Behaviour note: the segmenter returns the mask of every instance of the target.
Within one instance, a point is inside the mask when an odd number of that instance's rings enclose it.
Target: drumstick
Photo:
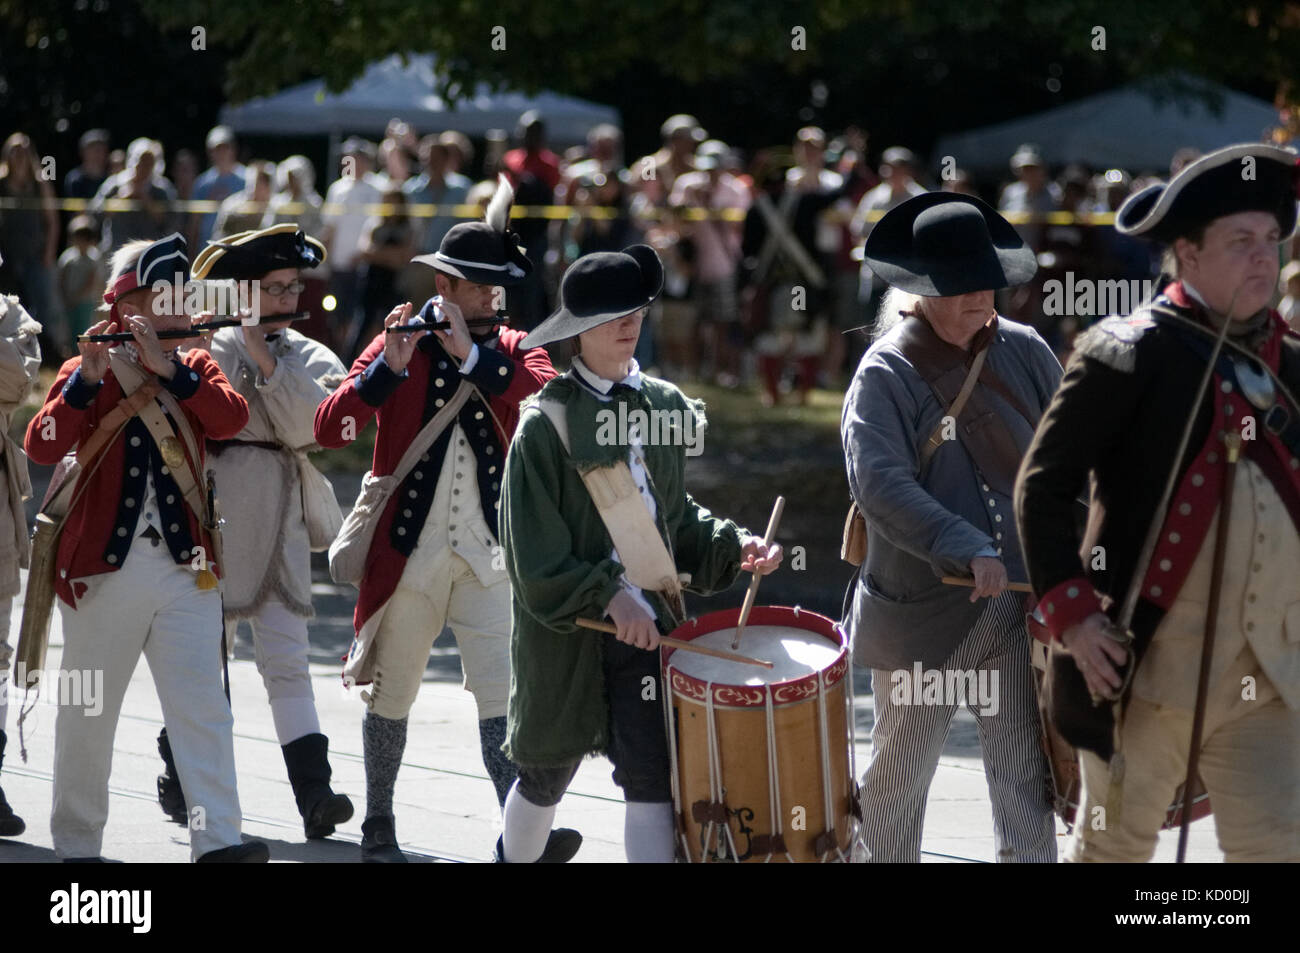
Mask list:
[[[711,656],[735,662],[773,668],[772,662],[695,644],[687,641],[661,636],[661,643],[683,650]],[[580,617],[575,620],[578,626],[613,634],[617,634],[617,627],[609,623]]]
[[[950,585],[969,587],[974,587],[974,582],[973,578],[949,576],[943,576],[941,582]],[[1006,588],[1010,591],[1023,592],[1029,593],[1033,591],[1029,583],[1023,582],[1009,582]]]
[[[741,635],[755,600],[758,587],[762,577],[755,571],[745,597],[735,634],[731,644],[732,649],[738,648]],[[777,496],[768,524],[764,540],[765,548],[771,545],[784,508],[784,496]]]

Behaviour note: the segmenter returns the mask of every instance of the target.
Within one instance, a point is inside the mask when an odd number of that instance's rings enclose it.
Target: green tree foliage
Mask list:
[[[440,63],[443,95],[465,95],[477,81],[535,91],[542,87],[586,95],[634,65],[643,65],[649,78],[666,76],[691,86],[735,79],[760,69],[788,78],[832,71],[862,79],[884,79],[877,70],[909,54],[936,65],[940,81],[983,75],[1004,60],[1050,62],[1099,67],[1116,83],[1132,76],[1183,68],[1223,81],[1276,85],[1293,74],[1300,59],[1300,5],[1283,2],[1155,0],[1124,4],[1106,0],[824,0],[808,4],[766,0],[592,0],[446,0],[440,3],[398,0],[298,0],[268,3],[256,0],[140,0],[163,27],[180,29],[203,24],[211,40],[238,50],[227,78],[228,93],[236,99],[267,93],[307,77],[323,76],[331,90],[343,90],[372,59],[395,52],[433,52]],[[804,50],[791,41],[794,27],[807,30]],[[1105,50],[1097,50],[1097,26],[1105,29]]]

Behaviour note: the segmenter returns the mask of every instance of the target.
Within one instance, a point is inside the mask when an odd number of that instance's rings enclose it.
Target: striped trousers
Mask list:
[[[872,685],[875,712],[871,759],[862,781],[863,831],[871,862],[919,862],[927,796],[953,716],[962,703],[975,715],[992,808],[998,862],[1052,862],[1056,860],[1055,822],[1048,800],[1049,781],[1048,766],[1040,745],[1040,726],[1021,594],[1008,592],[990,600],[971,632],[958,645],[942,669],[919,678],[919,665],[911,671],[873,670]]]

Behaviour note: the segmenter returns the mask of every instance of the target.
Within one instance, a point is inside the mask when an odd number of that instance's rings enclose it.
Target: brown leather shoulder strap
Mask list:
[[[935,428],[921,452],[920,469],[924,471],[930,459],[942,444],[946,418],[951,417],[954,421],[959,419],[970,397],[985,362],[987,351],[987,347],[978,352],[970,368],[966,374],[960,389],[949,405],[948,412]]]
[[[140,409],[159,392],[160,385],[156,378],[146,382],[124,397],[97,422],[96,428],[76,452],[79,463],[84,467],[87,461],[93,459],[130,419],[139,413]]]
[[[958,348],[942,340],[922,318],[910,317],[904,320],[897,343],[899,349],[945,404],[951,403],[955,381],[964,380],[953,373],[960,364],[964,367],[967,355]],[[1033,427],[1037,427],[1037,420],[1023,403],[1005,384],[986,361],[978,373],[978,381],[995,392]],[[989,342],[979,353],[986,353],[993,340],[989,337]],[[951,416],[958,417],[960,412],[952,412]],[[949,386],[942,386],[945,379]]]
[[[965,353],[955,346],[943,341],[923,319],[916,317],[904,318],[896,344],[902,353],[927,383],[946,412],[920,449],[919,460],[919,473],[924,473],[932,457],[943,444],[945,425],[948,418],[958,419],[964,409],[985,364],[987,346],[977,353],[969,368],[965,368]],[[953,392],[952,387],[958,379],[962,382]]]

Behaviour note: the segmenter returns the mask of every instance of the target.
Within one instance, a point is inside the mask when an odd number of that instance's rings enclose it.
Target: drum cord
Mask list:
[[[670,676],[671,664],[664,673],[663,681],[667,692],[665,699],[665,714],[669,752],[671,792],[674,804],[677,808],[675,820],[676,835],[679,840],[685,862],[691,863],[689,843],[685,828],[685,807],[682,802],[677,752],[678,738],[676,731],[675,706]]]
[[[834,849],[841,862],[845,862],[844,855],[838,844],[833,821],[833,803],[831,783],[829,735],[826,702],[825,669],[818,670],[818,705],[821,751],[825,829],[833,837]],[[820,859],[824,864],[830,856],[831,851],[827,850]]]
[[[783,847],[785,843],[783,835],[783,809],[780,798],[780,786],[773,704],[772,689],[770,684],[765,687],[765,703],[767,738],[769,800],[769,810],[772,818],[775,837],[780,839]],[[794,863],[787,846],[784,850],[787,862]],[[770,863],[773,853],[770,846],[764,863]],[[771,838],[768,845],[775,843],[775,838]]]
[[[713,682],[709,681],[706,685],[706,726],[708,749],[710,784],[710,798],[714,805],[722,805],[723,800],[722,793],[719,744],[716,735]],[[729,823],[725,819],[725,815],[723,822],[719,825],[721,829],[717,834],[717,844],[721,858],[722,839],[724,834],[734,862],[739,857]],[[705,829],[703,857],[707,855],[715,821],[710,820]]]

